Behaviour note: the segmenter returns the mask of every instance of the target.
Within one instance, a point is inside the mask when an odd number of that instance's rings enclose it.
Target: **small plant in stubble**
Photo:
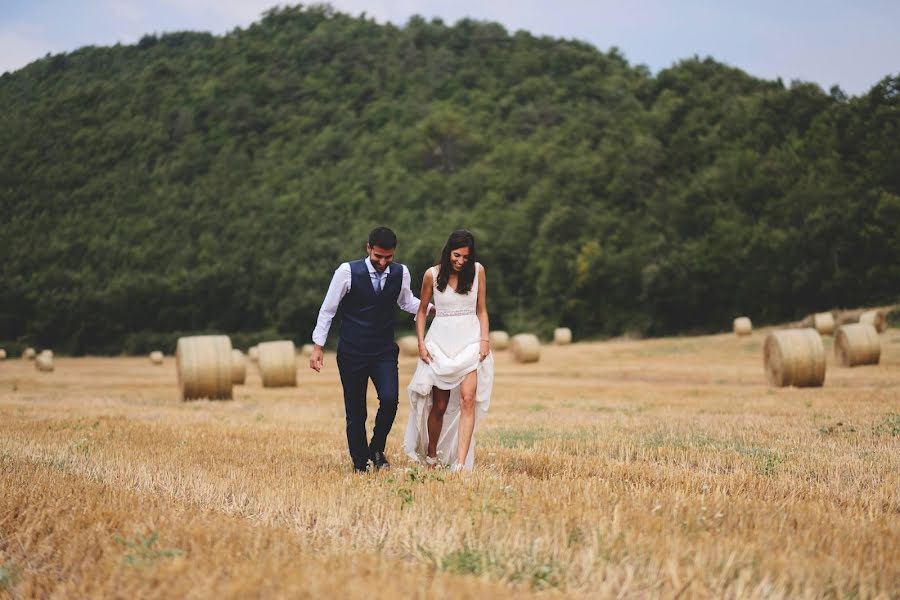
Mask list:
[[[873,428],[875,435],[887,435],[896,436],[900,435],[900,413],[888,413],[881,423],[877,424]]]
[[[11,587],[15,584],[19,577],[20,569],[16,563],[12,561],[8,561],[1,566],[0,567],[0,590],[12,588]]]
[[[127,540],[119,536],[115,536],[115,541],[126,549],[128,553],[124,555],[124,561],[131,566],[144,566],[152,564],[159,558],[165,558],[181,556],[186,553],[180,549],[163,549],[156,547],[159,537],[158,531],[153,531],[146,537],[140,534],[136,534],[134,540]]]

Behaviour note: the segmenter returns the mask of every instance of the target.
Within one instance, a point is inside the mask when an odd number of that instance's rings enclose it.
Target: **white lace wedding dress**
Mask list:
[[[426,346],[432,358],[430,365],[420,359],[408,389],[410,412],[403,449],[412,459],[423,462],[427,452],[428,440],[427,419],[432,406],[432,387],[451,391],[448,407],[444,416],[442,429],[437,444],[438,463],[454,468],[458,455],[458,435],[460,411],[460,385],[467,374],[477,369],[477,388],[475,402],[475,430],[488,409],[493,383],[493,354],[488,354],[484,361],[480,361],[481,330],[476,311],[480,263],[476,263],[476,274],[472,289],[466,295],[458,294],[448,285],[443,292],[433,287],[436,314],[425,337]],[[463,469],[471,470],[474,465],[475,433],[474,431]],[[437,267],[431,267],[433,281],[437,281]]]

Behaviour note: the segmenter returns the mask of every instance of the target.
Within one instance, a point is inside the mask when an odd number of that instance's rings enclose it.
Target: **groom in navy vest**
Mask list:
[[[343,388],[348,446],[355,472],[367,472],[371,461],[376,469],[390,468],[384,452],[387,438],[398,408],[398,347],[394,340],[395,306],[415,315],[421,302],[411,293],[409,272],[405,265],[393,262],[397,239],[393,231],[381,226],[369,234],[366,258],[343,263],[336,269],[320,311],[312,338],[315,345],[310,360],[310,367],[319,373],[323,366],[323,350],[331,323],[336,314],[341,315],[337,362]],[[371,442],[367,442],[365,424],[367,416],[366,395],[369,378],[373,383],[380,399]]]

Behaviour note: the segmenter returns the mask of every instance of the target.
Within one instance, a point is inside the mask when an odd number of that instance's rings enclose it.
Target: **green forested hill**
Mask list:
[[[452,26],[416,18],[401,28],[314,7],[272,10],[256,25],[219,37],[194,32],[147,36],[134,46],[90,47],[44,59],[0,78],[0,342],[28,342],[75,353],[141,351],[160,343],[170,350],[177,332],[222,331],[242,340],[280,334],[307,340],[333,269],[342,261],[360,256],[368,229],[386,223],[399,234],[398,259],[411,266],[416,283],[453,228],[464,226],[475,232],[488,273],[492,324],[515,331],[569,324],[580,338],[636,330],[649,334],[725,329],[737,313],[762,323],[839,305],[895,301],[900,291],[900,75],[888,76],[865,95],[848,99],[837,87],[827,94],[813,84],[762,81],[710,59],[689,59],[653,76],[615,51],[602,52],[585,43],[508,32],[497,24],[463,21]]]

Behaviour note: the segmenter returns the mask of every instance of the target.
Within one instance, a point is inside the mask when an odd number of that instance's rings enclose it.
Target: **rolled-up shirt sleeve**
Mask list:
[[[312,335],[313,342],[320,346],[324,346],[334,317],[337,312],[341,301],[350,289],[351,281],[351,273],[349,263],[342,263],[335,271],[317,318],[316,326]],[[418,299],[416,304],[418,308]]]
[[[419,309],[420,303],[420,299],[415,296],[411,290],[411,278],[410,273],[407,267],[403,264],[402,284],[401,291],[397,301],[399,307],[406,312],[416,315]],[[429,303],[429,313],[432,306]]]

